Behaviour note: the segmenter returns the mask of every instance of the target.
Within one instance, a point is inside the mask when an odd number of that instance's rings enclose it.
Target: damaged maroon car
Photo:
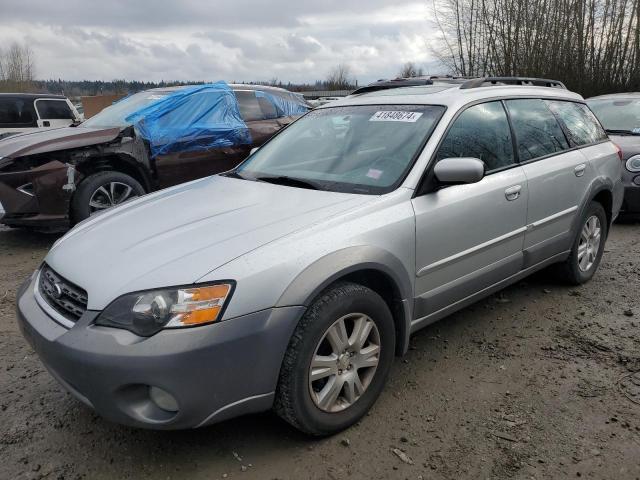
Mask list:
[[[230,85],[220,82],[211,85],[157,89],[140,92],[124,98],[78,126],[16,135],[0,141],[0,204],[5,211],[0,223],[14,227],[29,227],[49,231],[64,230],[96,213],[152,191],[232,169],[249,155],[251,149],[261,145],[278,131],[306,112],[309,107],[301,96],[279,88],[249,85]]]

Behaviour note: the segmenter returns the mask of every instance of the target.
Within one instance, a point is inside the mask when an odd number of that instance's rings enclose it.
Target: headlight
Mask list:
[[[636,155],[629,158],[626,163],[626,168],[631,172],[640,172],[640,155]]]
[[[234,282],[227,281],[219,283],[204,285],[200,285],[196,287],[179,287],[133,293],[124,295],[113,301],[98,317],[95,323],[97,325],[126,329],[141,336],[151,336],[165,328],[178,328],[202,325],[214,322],[220,318],[224,308],[233,291]]]

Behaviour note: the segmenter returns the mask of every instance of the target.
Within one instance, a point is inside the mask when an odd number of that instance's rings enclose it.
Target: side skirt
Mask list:
[[[507,278],[439,310],[424,317],[413,320],[411,324],[411,334],[459,310],[511,285],[537,271],[555,263],[560,262],[566,259],[571,251],[565,251],[527,268]]]

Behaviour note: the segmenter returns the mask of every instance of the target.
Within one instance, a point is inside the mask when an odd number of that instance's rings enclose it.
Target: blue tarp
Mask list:
[[[261,97],[266,99],[275,107],[279,117],[282,116],[301,115],[307,113],[309,110],[301,96],[290,92],[285,92],[274,94],[264,91],[256,90],[256,97],[260,98]]]
[[[241,117],[236,97],[230,87],[224,82],[215,83],[181,89],[158,101],[141,109],[126,117],[126,121],[134,125],[139,134],[150,143],[152,156],[185,151],[204,151],[209,149],[247,144],[251,144],[251,137],[248,129]]]

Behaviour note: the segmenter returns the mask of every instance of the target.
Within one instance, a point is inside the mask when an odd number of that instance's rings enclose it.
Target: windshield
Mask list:
[[[610,131],[626,131],[636,134],[640,134],[640,99],[635,99],[629,98],[627,99],[611,99],[589,100],[588,104],[605,128]]]
[[[160,92],[144,91],[124,98],[104,109],[80,125],[82,127],[98,127],[102,128],[115,127],[123,127],[130,124],[124,119],[134,112],[152,103],[165,98],[170,92]]]
[[[440,106],[392,105],[354,106],[329,108],[312,111],[293,124],[264,146],[236,169],[235,173],[244,178],[253,180],[276,181],[292,186],[304,186],[326,190],[352,193],[381,194],[395,189],[402,180],[445,110]]]

